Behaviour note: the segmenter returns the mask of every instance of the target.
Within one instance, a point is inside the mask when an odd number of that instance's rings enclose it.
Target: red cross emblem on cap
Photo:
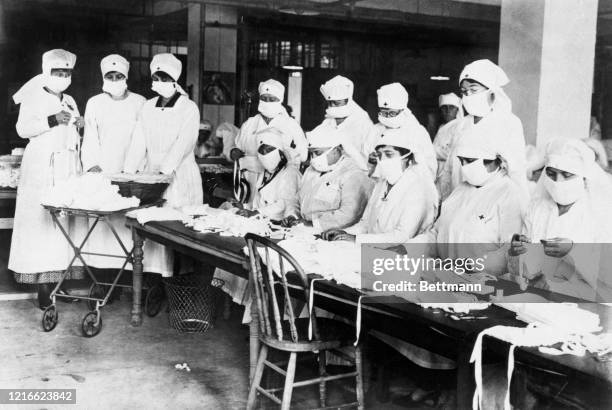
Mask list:
[[[388,106],[388,103],[386,102],[385,101],[384,106]]]
[[[116,65],[116,62],[111,63],[114,65]]]

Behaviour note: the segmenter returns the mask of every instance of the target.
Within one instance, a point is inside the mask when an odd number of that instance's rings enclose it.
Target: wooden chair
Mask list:
[[[246,240],[248,245],[253,293],[253,300],[258,311],[260,350],[247,401],[247,409],[255,408],[258,392],[280,405],[283,410],[290,408],[293,388],[318,384],[321,409],[326,407],[326,382],[347,378],[355,378],[356,401],[343,404],[330,406],[329,408],[345,408],[350,407],[362,409],[364,401],[363,392],[361,352],[360,347],[353,347],[355,335],[354,328],[333,320],[318,318],[313,313],[307,318],[295,318],[299,312],[294,309],[290,295],[290,289],[302,295],[305,301],[309,301],[309,288],[306,274],[292,256],[283,249],[268,239],[252,234],[246,234]],[[318,357],[319,376],[308,380],[295,381],[297,354],[310,353]],[[356,370],[341,374],[329,375],[326,370],[325,351],[331,351],[354,363]],[[266,367],[285,377],[284,387],[266,389],[260,386],[263,373]],[[273,363],[268,360],[269,349],[290,354],[286,369],[281,368],[282,364]],[[287,272],[296,274],[299,285],[287,282]],[[351,347],[354,351],[354,356],[336,350],[343,347]],[[312,340],[308,340],[308,328],[310,322],[312,327]],[[279,272],[273,272],[272,263],[277,266]],[[282,398],[277,397],[275,393],[282,390]],[[291,269],[286,270],[286,262]],[[263,259],[260,252],[264,254]]]

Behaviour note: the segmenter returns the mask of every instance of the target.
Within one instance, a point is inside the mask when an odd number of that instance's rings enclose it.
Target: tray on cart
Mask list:
[[[90,210],[77,208],[63,207],[58,207],[50,205],[42,204],[43,207],[48,210],[54,212],[65,212],[67,213],[95,215],[105,216],[122,213],[126,213],[135,210],[158,206],[163,204],[165,201],[163,198],[155,202],[147,204],[143,204],[136,207],[132,207],[121,209],[109,211],[97,210]]]

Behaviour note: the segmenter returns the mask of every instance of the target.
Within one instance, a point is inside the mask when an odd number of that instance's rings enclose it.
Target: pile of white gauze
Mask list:
[[[81,176],[69,178],[68,180],[58,182],[43,195],[42,204],[51,206],[98,211],[113,211],[131,208],[139,206],[140,200],[135,197],[125,198],[119,194],[119,187],[111,184],[110,180],[101,174],[97,173],[88,173]]]

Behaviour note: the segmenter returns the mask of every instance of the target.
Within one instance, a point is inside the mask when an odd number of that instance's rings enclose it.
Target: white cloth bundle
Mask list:
[[[516,312],[518,319],[529,323],[526,328],[503,326],[496,326],[483,330],[477,337],[470,360],[475,366],[475,374],[476,388],[473,400],[473,409],[477,410],[482,408],[483,389],[482,382],[482,338],[486,335],[508,342],[511,346],[509,351],[507,375],[507,392],[504,404],[504,409],[511,409],[509,396],[511,380],[514,367],[514,353],[516,346],[538,347],[541,352],[554,355],[567,354],[583,356],[587,350],[600,354],[609,352],[612,348],[612,336],[607,334],[601,335],[592,334],[601,330],[598,315],[580,308],[576,304],[558,303],[495,303],[506,309]],[[558,343],[562,343],[561,349],[547,347]]]
[[[258,216],[248,218],[237,215],[231,211],[226,211],[220,210],[216,215],[208,214],[199,216],[192,218],[187,218],[183,220],[186,226],[200,232],[214,232],[218,233],[222,236],[232,236],[243,237],[248,233],[252,233],[263,236],[268,236],[272,233],[269,221],[265,218]]]
[[[350,242],[340,241],[331,242],[302,236],[303,237],[295,237],[281,241],[277,244],[292,255],[307,274],[314,273],[318,274],[329,280],[334,280],[339,283],[357,289],[361,289],[361,250],[360,246]],[[276,273],[280,272],[278,259],[274,253],[270,253],[270,261],[272,268]],[[261,255],[265,262],[265,252],[260,251]],[[286,261],[283,266],[288,267]]]
[[[57,183],[45,193],[42,200],[42,204],[51,206],[103,211],[113,211],[131,208],[139,206],[140,200],[135,197],[126,198],[120,195],[118,186],[112,185],[109,179],[100,174],[89,173],[78,177],[73,177]]]
[[[132,211],[126,214],[129,217],[136,218],[140,224],[145,224],[152,221],[172,221],[174,220],[181,221],[184,219],[185,215],[177,209],[169,207],[150,207]]]

